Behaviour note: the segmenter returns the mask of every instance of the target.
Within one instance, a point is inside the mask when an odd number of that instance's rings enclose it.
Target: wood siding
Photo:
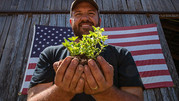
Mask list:
[[[69,22],[70,14],[18,14],[6,15],[2,14],[4,15],[0,15],[0,83],[0,101],[26,101],[26,95],[18,95],[20,90],[25,72],[25,68],[26,66],[31,44],[33,32],[33,28],[35,24],[69,27],[70,26]],[[158,25],[158,29],[160,40],[166,61],[171,75],[175,85],[175,87],[161,88],[152,89],[144,90],[144,97],[145,101],[178,101],[177,96],[178,98],[179,84],[179,80],[166,40],[163,32],[158,14],[153,15],[151,14],[147,15],[143,14],[101,14],[102,22],[101,27],[114,27],[133,26],[138,25],[151,24],[155,23]],[[116,11],[114,10],[121,11],[179,11],[179,0],[96,0],[100,7],[101,11]],[[63,10],[68,11],[71,3],[74,0],[1,0],[0,6],[0,10],[28,10],[32,11],[37,10]]]

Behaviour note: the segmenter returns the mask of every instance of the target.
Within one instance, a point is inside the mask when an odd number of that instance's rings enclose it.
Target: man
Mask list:
[[[28,101],[45,101],[43,100],[52,101],[96,101],[143,101],[143,86],[139,78],[139,75],[136,68],[135,64],[131,55],[126,49],[120,47],[108,46],[106,48],[97,58],[101,70],[93,59],[88,60],[88,64],[84,66],[79,64],[79,60],[77,58],[73,58],[69,56],[69,52],[64,46],[60,45],[61,46],[54,46],[46,48],[40,55],[38,64],[37,64],[35,72],[33,76],[30,84],[30,88],[28,92]],[[101,20],[99,16],[99,11],[98,6],[94,0],[75,0],[71,6],[70,15],[71,13],[70,23],[75,35],[80,37],[77,41],[81,39],[83,34],[88,34],[90,30],[93,30],[91,26],[100,26]]]

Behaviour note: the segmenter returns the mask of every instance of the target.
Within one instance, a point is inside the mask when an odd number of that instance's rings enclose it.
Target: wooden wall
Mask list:
[[[65,26],[70,27],[69,20],[70,17],[69,14],[14,14],[8,15],[4,14],[0,14],[0,83],[0,101],[26,101],[26,95],[18,95],[20,90],[24,75],[31,43],[32,39],[33,31],[33,26],[36,24],[58,26]],[[164,55],[170,72],[175,85],[175,87],[162,88],[150,89],[144,91],[144,97],[145,101],[178,101],[177,96],[178,98],[179,84],[179,79],[171,56],[170,51],[166,42],[165,37],[160,23],[159,14],[154,15],[150,14],[147,15],[143,14],[101,14],[102,22],[101,27],[114,27],[131,26],[149,24],[155,23],[158,25],[158,29]],[[102,10],[108,10],[110,11],[117,10],[130,11],[128,10],[135,11],[179,11],[178,0],[96,0]],[[72,0],[1,0],[0,6],[0,10],[59,10],[68,10]],[[157,5],[158,2],[161,5]]]

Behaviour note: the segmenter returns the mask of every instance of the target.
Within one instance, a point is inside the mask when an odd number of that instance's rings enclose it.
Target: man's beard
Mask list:
[[[87,21],[83,21],[78,24],[78,26],[74,26],[73,31],[76,37],[77,35],[78,37],[78,38],[82,39],[83,36],[81,35],[85,35],[89,34],[89,31],[94,31],[92,27],[88,28],[83,28],[81,31],[80,29],[83,23],[87,23],[91,25],[89,26],[94,26],[94,23],[89,21],[88,19]],[[99,23],[95,26],[95,27],[99,26]]]

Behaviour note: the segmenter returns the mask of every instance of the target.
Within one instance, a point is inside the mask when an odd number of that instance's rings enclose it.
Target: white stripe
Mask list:
[[[154,40],[159,40],[159,39],[158,35],[153,35],[149,36],[143,36],[137,37],[123,38],[109,39],[106,40],[105,43],[118,43],[131,42],[141,41]]]
[[[143,82],[143,84],[147,84],[154,83],[163,82],[172,81],[171,77],[169,76],[171,75],[166,75],[164,76],[159,76],[145,77],[141,78]]]
[[[30,82],[31,81],[28,81],[24,82],[23,88],[29,88]]]
[[[33,75],[35,69],[28,69],[26,73],[26,75]]]
[[[39,60],[39,58],[30,58],[29,61],[29,63],[37,63]]]
[[[144,55],[141,55],[133,56],[134,60],[137,61],[143,60],[156,59],[164,59],[164,58],[163,54],[148,54]]]
[[[165,64],[159,64],[157,65],[149,65],[141,66],[137,66],[138,71],[141,72],[149,71],[160,70],[168,70],[167,65]]]
[[[106,35],[118,35],[121,34],[119,35],[128,34],[132,34],[139,33],[150,32],[157,31],[157,27],[152,27],[150,28],[145,28],[137,29],[125,30],[111,31],[105,31],[101,34]]]
[[[134,46],[124,47],[130,51],[134,51],[143,50],[156,49],[161,49],[161,45],[159,44],[152,44],[148,45],[144,45]]]

